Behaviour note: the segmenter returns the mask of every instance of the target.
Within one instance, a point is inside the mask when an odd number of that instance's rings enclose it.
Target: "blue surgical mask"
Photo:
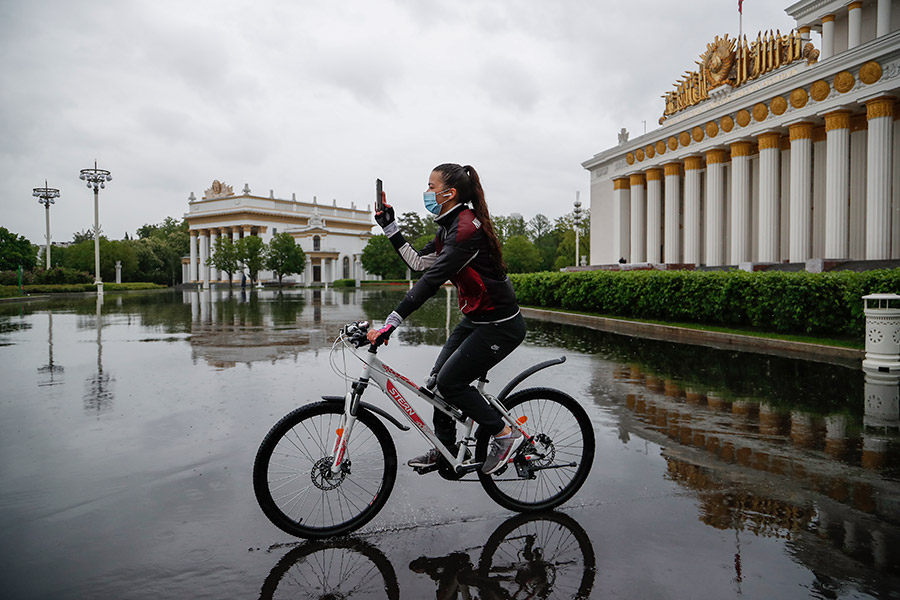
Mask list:
[[[435,192],[424,192],[423,196],[425,208],[431,213],[436,216],[440,215],[441,209],[441,205],[446,201],[439,203],[437,201]],[[449,194],[444,195],[449,197]],[[443,190],[442,193],[447,190]]]

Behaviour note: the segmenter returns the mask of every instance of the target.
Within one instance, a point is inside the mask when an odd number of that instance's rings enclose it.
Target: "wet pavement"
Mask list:
[[[343,394],[346,385],[329,364],[330,343],[341,323],[362,318],[381,320],[394,306],[403,290],[251,292],[235,289],[203,293],[171,291],[73,298],[0,305],[0,589],[8,598],[601,598],[900,598],[900,423],[897,418],[898,381],[865,375],[859,368],[644,340],[531,321],[525,344],[490,374],[489,392],[532,363],[563,355],[567,363],[544,371],[528,382],[565,389],[585,406],[596,428],[597,450],[591,476],[575,497],[554,514],[519,516],[494,505],[477,483],[444,481],[435,473],[419,476],[401,464],[393,494],[383,511],[355,536],[331,542],[303,542],[271,526],[255,503],[250,476],[255,451],[266,432],[283,414],[324,394]],[[455,300],[440,293],[409,321],[379,357],[417,382],[423,378],[456,319]],[[421,437],[392,429],[401,462],[426,448]],[[370,391],[365,400],[395,411]]]

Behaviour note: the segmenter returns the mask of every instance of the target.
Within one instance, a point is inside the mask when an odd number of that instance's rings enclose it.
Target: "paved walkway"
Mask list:
[[[522,312],[525,317],[556,323],[575,325],[592,329],[645,338],[714,347],[718,348],[769,354],[836,364],[857,368],[861,368],[861,362],[865,354],[865,350],[720,332],[640,322],[540,309],[523,307]]]

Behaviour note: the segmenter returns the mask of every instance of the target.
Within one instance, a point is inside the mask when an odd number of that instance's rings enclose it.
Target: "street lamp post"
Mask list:
[[[94,222],[95,258],[95,284],[99,293],[103,292],[102,280],[100,274],[100,263],[99,240],[100,231],[99,220],[99,189],[105,188],[105,182],[111,181],[112,177],[109,171],[97,168],[96,159],[94,168],[84,169],[80,171],[80,179],[86,181],[88,188],[93,188],[94,194],[94,213],[95,217]]]
[[[45,187],[41,188],[33,188],[33,196],[38,198],[39,203],[45,206],[45,211],[46,233],[45,237],[46,243],[45,249],[46,269],[51,269],[51,255],[50,216],[50,205],[55,203],[55,199],[59,197],[61,192],[57,189],[47,187],[47,182],[45,179]]]
[[[576,247],[575,256],[575,267],[579,266],[580,262],[580,223],[583,216],[580,199],[580,192],[576,190],[576,199],[574,203],[573,217],[576,240],[575,249]]]

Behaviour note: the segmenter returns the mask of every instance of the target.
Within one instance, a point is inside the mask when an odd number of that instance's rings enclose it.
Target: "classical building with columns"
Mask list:
[[[582,163],[591,175],[591,214],[608,216],[591,222],[591,265],[658,263],[715,267],[733,265],[761,269],[765,264],[900,259],[900,0],[802,0],[785,9],[798,26],[787,34],[764,32],[751,39],[715,38],[701,55],[696,72],[687,72],[666,95],[659,128],[631,140],[623,129],[618,144]],[[810,38],[816,32],[820,48]]]
[[[259,236],[267,244],[276,233],[288,232],[303,249],[308,260],[303,275],[288,277],[306,285],[319,283],[327,284],[339,279],[377,279],[364,270],[360,259],[363,249],[372,235],[372,210],[357,209],[353,202],[349,208],[337,206],[336,201],[330,205],[320,205],[315,198],[310,202],[297,201],[295,197],[289,200],[275,198],[273,191],[266,197],[253,195],[247,184],[240,194],[235,194],[232,187],[216,180],[199,201],[192,192],[189,198],[189,212],[185,214],[190,234],[190,256],[183,258],[183,282],[200,284],[206,288],[212,283],[227,283],[227,274],[206,264],[218,238],[223,235],[234,241],[247,236]],[[269,271],[260,271],[259,276],[260,281],[275,280],[275,275]],[[239,283],[243,274],[239,271],[232,275],[233,281]]]

